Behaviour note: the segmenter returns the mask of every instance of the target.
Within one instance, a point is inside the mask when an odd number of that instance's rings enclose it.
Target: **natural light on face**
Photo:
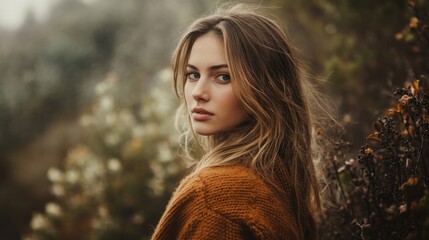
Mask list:
[[[198,38],[195,42],[192,48],[187,66],[186,77],[187,77],[184,90],[187,107],[192,123],[192,128],[197,134],[204,135],[210,135],[227,131],[241,124],[247,119],[245,111],[239,102],[233,91],[231,83],[230,74],[222,43],[217,36],[212,33],[208,33]]]

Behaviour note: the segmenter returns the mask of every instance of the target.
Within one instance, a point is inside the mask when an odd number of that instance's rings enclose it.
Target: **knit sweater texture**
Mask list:
[[[190,175],[183,179],[167,206],[166,210],[155,230],[151,240],[174,240],[178,239],[195,240],[223,239],[227,240],[246,239],[259,239],[263,240],[286,239],[291,240],[298,239],[298,230],[291,205],[289,200],[277,196],[273,190],[253,171],[243,166],[228,166],[224,167],[212,167]]]

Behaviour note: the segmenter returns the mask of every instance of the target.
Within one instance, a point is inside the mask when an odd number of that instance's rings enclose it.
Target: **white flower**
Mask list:
[[[75,184],[79,179],[79,173],[75,170],[70,170],[66,172],[65,178],[67,182],[71,184]]]
[[[108,164],[107,166],[109,170],[113,172],[117,172],[121,170],[122,167],[120,161],[118,159],[114,158],[108,160]]]
[[[51,190],[52,194],[54,194],[56,196],[64,196],[65,194],[65,190],[63,185],[62,184],[54,183],[56,184],[52,185]]]
[[[107,134],[104,139],[105,143],[111,146],[116,145],[120,140],[119,136],[117,135],[119,134],[113,133],[109,133],[111,134]]]
[[[135,214],[132,219],[133,223],[137,225],[142,224],[144,221],[144,216],[141,214]]]
[[[152,190],[154,194],[158,196],[162,194],[164,190],[165,186],[164,185],[165,171],[164,171],[162,166],[159,162],[155,161],[154,161],[150,163],[150,167],[154,175],[154,177],[150,180],[148,181],[148,185]]]
[[[47,175],[48,179],[53,182],[62,182],[64,178],[64,175],[58,168],[52,167],[48,169]]]
[[[173,175],[177,173],[178,173],[179,169],[179,168],[178,164],[177,164],[173,162],[169,164],[168,165],[166,169],[166,170],[169,175]]]
[[[39,230],[46,229],[50,227],[50,223],[48,218],[42,214],[38,213],[35,214],[34,213],[30,224],[32,229],[35,230]]]
[[[98,218],[94,218],[92,221],[92,226],[94,229],[103,230],[107,230],[118,229],[118,224],[116,224],[114,220],[108,215],[106,216],[101,216]]]
[[[152,190],[154,195],[159,196],[163,193],[164,189],[164,181],[162,179],[158,178],[154,178],[148,181],[148,185]]]
[[[162,166],[159,162],[155,160],[156,161],[151,161],[150,166],[150,167],[152,171],[155,176],[155,177],[162,178],[164,177],[164,171]]]
[[[94,124],[94,117],[90,115],[84,114],[86,115],[81,116],[79,120],[79,124],[84,127],[87,127],[93,124]]]
[[[159,79],[164,83],[167,82],[171,82],[172,78],[173,78],[172,74],[173,74],[171,69],[169,68],[165,68],[159,72],[158,75]]]
[[[100,96],[101,95],[102,95],[107,92],[108,86],[106,82],[104,81],[100,81],[102,82],[97,83],[95,87],[95,91],[96,95]]]
[[[160,130],[160,128],[159,124],[152,122],[147,123],[144,127],[144,132],[147,134],[145,135],[151,136],[158,135]]]
[[[144,136],[145,132],[144,126],[143,126],[139,124],[137,125],[132,128],[132,136],[135,138],[140,138]]]
[[[111,113],[111,112],[105,115],[105,122],[107,126],[111,126],[116,122],[117,118],[117,117],[115,113]]]
[[[45,210],[48,215],[56,218],[62,216],[62,211],[61,207],[57,204],[52,202],[48,203],[47,203],[45,207]]]
[[[82,168],[82,173],[80,183],[84,189],[85,195],[92,196],[97,196],[103,192],[104,191],[106,182],[103,180],[105,175],[105,169],[103,164],[100,159],[96,158],[95,158],[90,161],[89,160],[83,169]]]
[[[166,90],[159,87],[155,87],[157,88],[152,89],[151,94],[153,96],[153,100],[152,104],[154,105],[153,113],[151,114],[155,114],[159,116],[165,116],[172,113],[172,103],[169,95],[172,93],[166,91]]]
[[[168,144],[169,143],[164,142],[164,143],[158,145],[158,160],[162,162],[168,162],[172,160],[173,156],[171,152],[171,150]]]
[[[101,110],[103,110],[108,111],[112,109],[114,104],[112,97],[108,96],[103,96],[100,100],[100,106]]]
[[[123,124],[129,126],[134,125],[135,123],[135,119],[131,112],[129,110],[125,109],[120,112],[119,117],[122,125]]]
[[[95,159],[91,161],[87,163],[87,164],[83,170],[83,180],[92,185],[93,184],[95,184],[99,177],[103,175],[104,171],[103,172],[103,167],[101,163]]]

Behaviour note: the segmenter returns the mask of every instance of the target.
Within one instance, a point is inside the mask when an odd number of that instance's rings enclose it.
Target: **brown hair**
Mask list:
[[[194,160],[195,172],[207,167],[240,163],[249,166],[277,189],[282,189],[274,180],[273,174],[278,166],[282,164],[287,166],[289,179],[293,188],[293,196],[296,212],[296,217],[302,239],[317,239],[317,220],[321,207],[319,187],[313,162],[312,147],[313,115],[309,101],[315,98],[315,93],[307,79],[303,77],[301,67],[292,51],[289,41],[281,27],[274,21],[257,12],[255,8],[242,5],[218,9],[214,14],[197,20],[187,30],[176,49],[172,60],[176,93],[182,101],[177,120],[181,127],[184,153],[192,160]],[[250,121],[241,126],[226,132],[207,137],[196,136],[192,132],[183,94],[183,88],[186,81],[186,67],[193,44],[197,38],[208,33],[215,33],[222,41],[231,75],[232,88],[250,117]],[[203,156],[198,160],[194,157],[192,143],[196,142],[200,145]]]

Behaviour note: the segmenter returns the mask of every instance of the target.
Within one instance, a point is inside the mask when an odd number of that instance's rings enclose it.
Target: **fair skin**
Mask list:
[[[196,40],[192,48],[187,66],[187,77],[184,89],[184,93],[187,107],[191,120],[194,132],[201,135],[211,135],[227,131],[243,123],[247,118],[245,111],[234,93],[232,88],[229,70],[226,59],[223,45],[217,36],[212,33],[207,33]]]

